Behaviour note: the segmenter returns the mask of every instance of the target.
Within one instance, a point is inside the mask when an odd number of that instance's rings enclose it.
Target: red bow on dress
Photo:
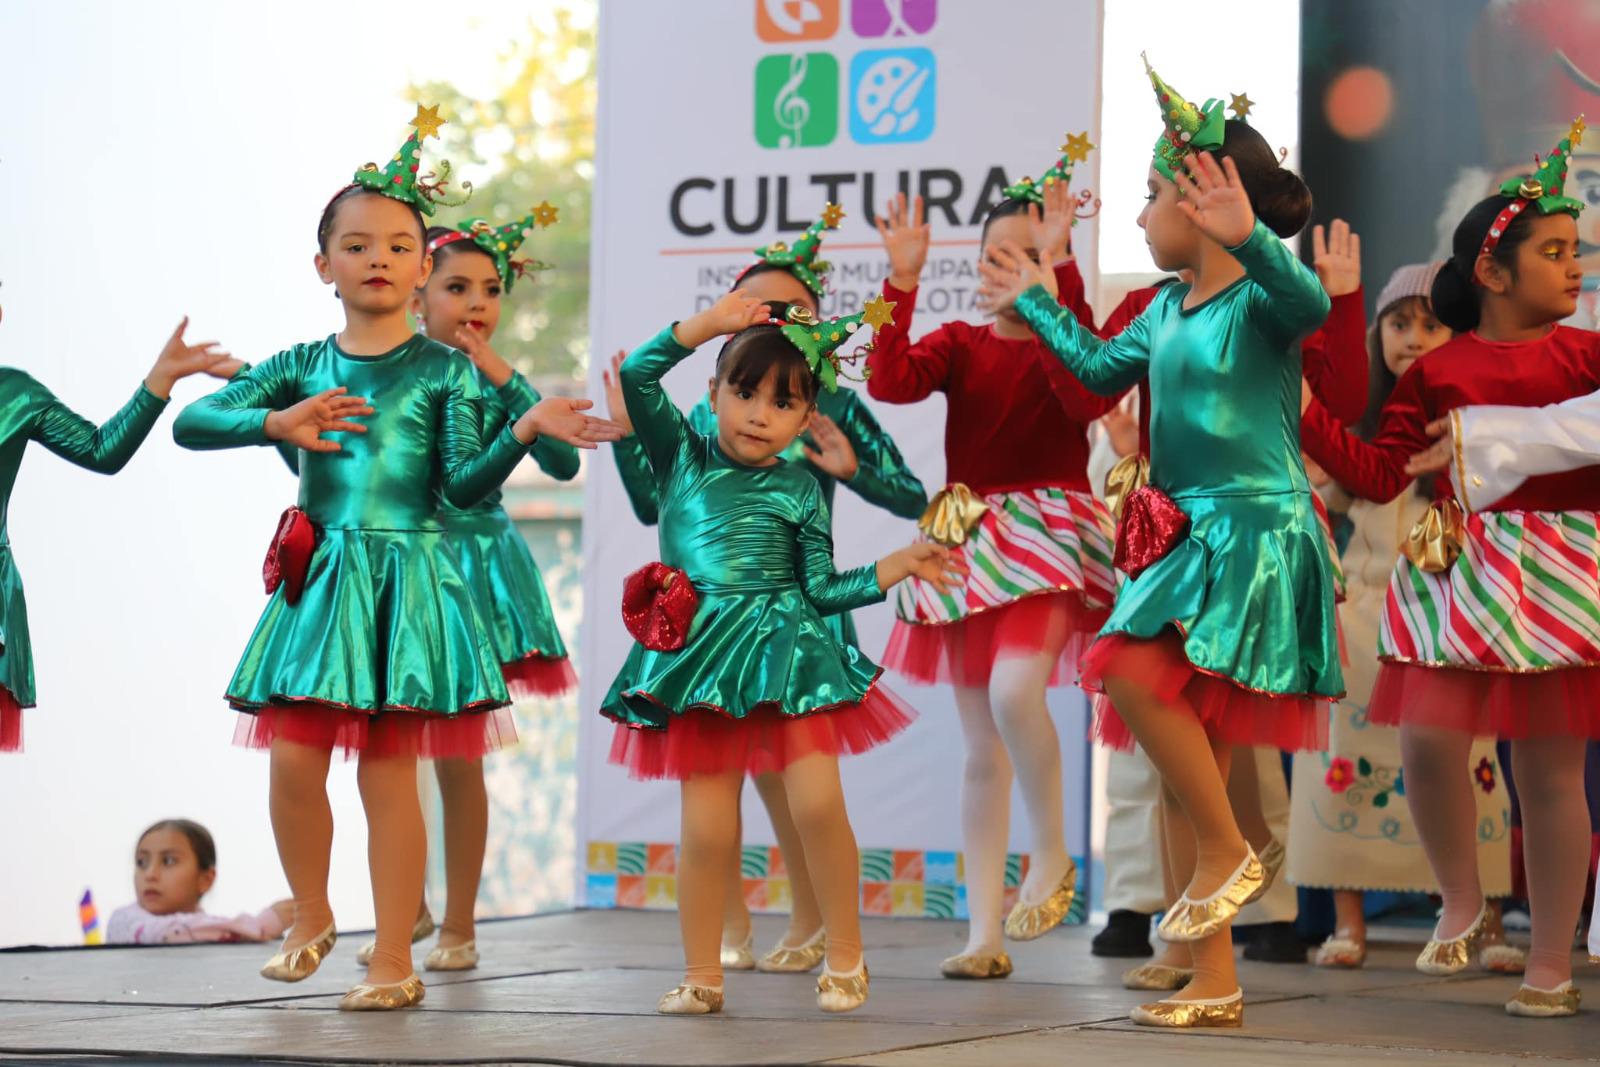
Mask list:
[[[316,544],[317,532],[314,524],[300,507],[290,507],[282,514],[263,566],[263,576],[266,592],[271,595],[281,583],[285,585],[285,601],[292,606],[297,603],[303,591],[311,558]]]
[[[684,646],[699,602],[698,595],[686,573],[654,561],[633,573],[625,580],[622,603],[622,614],[628,632],[645,648],[655,651],[676,651]]]
[[[1113,560],[1115,566],[1131,579],[1168,554],[1184,535],[1189,525],[1189,518],[1167,494],[1147,484],[1130,494],[1124,503]]]

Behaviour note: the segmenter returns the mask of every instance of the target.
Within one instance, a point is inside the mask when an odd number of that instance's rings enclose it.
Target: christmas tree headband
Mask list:
[[[1086,159],[1088,152],[1097,147],[1087,139],[1087,132],[1068,135],[1060,150],[1062,154],[1037,183],[1029,176],[1003,188],[1002,194],[1005,198],[1043,205],[1044,189],[1058,181],[1070,184],[1074,166]],[[1077,194],[1078,211],[1074,213],[1074,226],[1078,219],[1091,217],[1100,207],[1091,190],[1084,189]]]
[[[826,287],[825,277],[832,264],[817,259],[824,231],[838,226],[845,214],[839,205],[830,203],[825,206],[819,219],[808,227],[792,246],[780,241],[755,249],[757,260],[743,271],[736,280],[735,287],[753,270],[763,266],[777,267],[787,270],[820,300]]]
[[[1544,215],[1566,213],[1578,218],[1586,205],[1581,201],[1563,194],[1572,148],[1580,144],[1587,124],[1581,114],[1573,122],[1566,135],[1542,161],[1536,153],[1534,158],[1535,170],[1533,174],[1509,179],[1500,187],[1499,194],[1512,200],[1495,219],[1486,235],[1479,255],[1489,255],[1495,249],[1512,221],[1530,207]]]
[[[867,303],[862,312],[844,317],[820,320],[804,305],[790,304],[784,319],[769,319],[769,324],[778,326],[783,336],[803,354],[812,373],[830,393],[837,391],[839,379],[865,382],[870,372],[864,367],[858,376],[851,369],[863,361],[873,348],[871,340],[847,357],[837,351],[862,325],[870,328],[875,338],[881,328],[892,323],[895,304],[879,295]]]
[[[1151,67],[1146,56],[1140,53],[1160,107],[1165,130],[1155,144],[1152,166],[1169,180],[1175,180],[1178,173],[1183,170],[1183,161],[1191,152],[1220,148],[1224,143],[1226,119],[1222,100],[1209,99],[1199,108],[1176,92]],[[1246,94],[1233,94],[1231,104],[1227,105],[1239,120],[1246,120],[1253,103]]]
[[[515,279],[535,271],[551,269],[553,264],[529,258],[517,259],[513,258],[525,239],[525,233],[535,227],[545,228],[557,221],[558,209],[545,200],[519,220],[497,227],[481,217],[464,220],[448,233],[441,235],[428,243],[427,252],[431,254],[443,247],[457,242],[469,240],[491,258],[506,290],[510,290]]]
[[[377,163],[367,163],[354,173],[351,183],[335,194],[334,200],[355,187],[390,197],[414,207],[425,216],[432,216],[436,205],[459,206],[467,201],[473,188],[470,182],[461,182],[462,195],[453,199],[447,191],[453,167],[448,160],[439,160],[435,170],[419,176],[421,144],[428,137],[438,137],[438,128],[446,122],[438,116],[438,105],[426,107],[419,104],[414,118],[410,121],[413,131],[389,162],[381,168]]]

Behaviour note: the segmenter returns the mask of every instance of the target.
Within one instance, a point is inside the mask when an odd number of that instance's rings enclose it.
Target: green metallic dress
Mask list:
[[[19,709],[35,705],[35,687],[26,606],[21,578],[15,566],[9,544],[8,515],[10,498],[27,444],[35,440],[55,454],[84,469],[111,475],[121,470],[144,441],[168,403],[154,395],[143,384],[116,414],[99,428],[73,412],[44,386],[25,372],[12,368],[0,368],[0,682]],[[6,743],[7,730],[0,725],[0,750],[20,746],[20,721],[18,717],[14,746]]]
[[[928,503],[925,487],[909,468],[891,437],[886,433],[856,391],[841,387],[837,392],[822,391],[817,400],[817,411],[834,421],[852,445],[859,465],[855,475],[845,484],[867,502],[905,519],[918,520]],[[613,453],[633,510],[642,524],[655,525],[658,520],[658,494],[642,442],[636,434],[617,442]],[[783,454],[783,459],[795,463],[817,480],[831,514],[838,480],[806,459],[803,442],[798,438]],[[711,435],[716,433],[716,418],[707,396],[702,398],[689,413],[688,424],[693,433]],[[857,645],[857,633],[848,611],[825,616],[824,622],[839,642]]]
[[[1230,251],[1247,273],[1233,285],[1193,308],[1183,307],[1190,285],[1169,284],[1122,334],[1101,342],[1038,285],[1017,299],[1018,312],[1087,388],[1107,395],[1129,388],[1148,373],[1151,393],[1150,484],[1170,496],[1190,521],[1186,533],[1168,553],[1122,587],[1102,634],[1148,639],[1176,627],[1191,666],[1251,693],[1274,697],[1308,696],[1330,701],[1343,693],[1334,610],[1334,583],[1301,457],[1299,440],[1301,363],[1298,342],[1325,319],[1330,302],[1314,274],[1260,221],[1244,243]],[[1264,744],[1293,733],[1292,724],[1257,723]],[[1094,683],[1092,665],[1085,662],[1085,683]]]
[[[418,335],[383,355],[364,357],[342,353],[333,337],[281,352],[231,380],[223,389],[186,407],[174,426],[179,445],[200,450],[270,444],[262,428],[268,414],[338,385],[370,401],[375,413],[362,419],[368,432],[340,435],[341,452],[302,453],[299,503],[320,531],[300,601],[288,605],[283,585],[271,596],[227,691],[228,701],[242,710],[303,703],[368,713],[396,710],[448,715],[503,706],[508,697],[495,649],[479,638],[483,630],[471,586],[448,545],[438,506],[441,495],[459,508],[471,508],[499,487],[526,451],[504,419],[484,441],[480,385],[474,368],[460,352]]]
[[[872,564],[840,573],[834,569],[829,514],[820,484],[797,464],[782,462],[763,467],[744,466],[725,456],[714,435],[697,434],[663,391],[660,378],[693,351],[677,343],[670,327],[634,352],[622,367],[621,381],[629,412],[653,472],[660,508],[659,538],[662,563],[686,573],[700,599],[683,648],[660,652],[635,644],[601,705],[601,713],[622,725],[612,756],[642,776],[684,777],[691,773],[772,769],[732,751],[727,735],[692,734],[706,745],[654,759],[624,752],[633,734],[667,735],[688,719],[683,735],[694,732],[697,719],[757,726],[756,720],[831,720],[829,751],[858,751],[888,736],[909,720],[899,708],[879,708],[868,695],[893,702],[876,682],[881,670],[857,648],[837,641],[821,617],[883,600]]]

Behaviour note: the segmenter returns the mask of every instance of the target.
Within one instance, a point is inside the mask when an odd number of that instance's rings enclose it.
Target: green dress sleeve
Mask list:
[[[821,615],[827,615],[852,610],[882,601],[886,594],[879,588],[875,563],[842,572],[835,570],[830,515],[819,485],[808,477],[805,517],[799,529],[796,565],[799,579],[807,598]]]
[[[530,448],[515,436],[510,420],[484,431],[475,370],[467,360],[452,360],[439,414],[438,449],[442,479],[441,493],[452,506],[469,509],[500,487]]]
[[[565,442],[541,435],[529,449],[529,453],[542,470],[551,477],[561,481],[571,481],[581,468],[577,448]],[[542,396],[521,374],[513,373],[512,377],[497,389],[498,398],[505,405],[507,422],[513,423],[542,400]],[[486,427],[486,432],[499,429]]]
[[[33,390],[30,436],[55,454],[82,468],[99,473],[114,474],[124,467],[146,438],[168,403],[154,395],[142,382],[128,402],[100,427],[75,413],[42,384],[30,379]]]
[[[839,425],[855,451],[858,467],[854,476],[845,484],[866,501],[900,517],[914,520],[920,517],[927,505],[927,494],[923,485],[910,469],[892,438],[882,427],[859,396],[852,392]]]
[[[1149,313],[1141,315],[1113,339],[1103,340],[1081,325],[1072,311],[1059,305],[1042,285],[1034,285],[1017,298],[1015,307],[1020,316],[1074,377],[1092,392],[1105,396],[1118,394],[1135,385],[1147,375],[1150,358],[1148,343]]]
[[[691,436],[687,421],[662,388],[661,379],[678,363],[692,354],[693,350],[684,347],[673,336],[673,327],[669,326],[630,354],[622,366],[619,376],[626,407],[638,441],[658,490],[673,470]]]
[[[657,490],[643,446],[637,434],[631,434],[614,444],[612,452],[626,493],[634,513],[641,524],[651,526],[657,523],[659,510]]]
[[[1227,249],[1242,265],[1254,287],[1247,307],[1252,320],[1265,335],[1286,347],[1311,334],[1326,320],[1332,305],[1330,299],[1313,271],[1300,261],[1266,225],[1257,219],[1253,231],[1243,244]]]
[[[276,355],[236,375],[220,389],[187,405],[174,422],[173,437],[180,446],[195,450],[210,450],[257,445],[274,444],[265,435],[264,424],[270,412],[287,407],[298,401],[294,349]]]

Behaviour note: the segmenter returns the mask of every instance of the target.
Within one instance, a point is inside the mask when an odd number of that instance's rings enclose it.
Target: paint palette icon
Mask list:
[[[934,129],[937,68],[934,53],[923,48],[867,51],[857,54],[851,62],[851,99],[850,124],[852,138],[860,144],[925,141]]]

